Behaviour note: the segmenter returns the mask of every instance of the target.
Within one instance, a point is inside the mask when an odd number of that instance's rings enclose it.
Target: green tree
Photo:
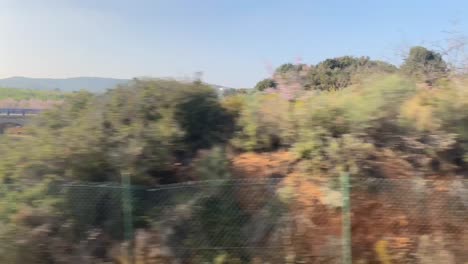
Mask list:
[[[425,82],[431,84],[438,79],[447,75],[448,70],[446,62],[443,59],[441,54],[431,50],[425,48],[420,46],[416,46],[411,48],[408,56],[405,60],[401,67],[401,70],[403,73]]]
[[[275,71],[275,73],[280,74],[289,72],[293,71],[297,71],[301,70],[303,65],[301,64],[296,65],[291,63],[287,63],[280,65]]]
[[[255,85],[255,89],[259,91],[263,91],[270,88],[276,88],[276,83],[273,79],[269,78],[267,78],[259,82]]]
[[[337,90],[349,86],[366,75],[378,73],[393,73],[398,70],[394,65],[378,60],[372,60],[368,57],[363,57],[343,56],[334,58],[327,59],[315,65],[295,64],[287,63],[280,66],[275,70],[274,79],[266,79],[259,82],[255,88],[258,90],[263,90],[269,87],[277,88],[281,82],[289,82],[293,80],[301,85],[304,90]]]
[[[343,56],[326,60],[309,69],[304,86],[306,89],[317,90],[335,90],[343,88],[352,84],[354,80],[353,78],[360,75],[366,75],[370,73],[391,73],[396,71],[396,67],[388,63],[380,61],[372,60],[368,57],[362,57],[358,58],[350,56]]]
[[[218,100],[215,92],[212,88],[196,84],[195,89],[182,98],[176,105],[176,119],[179,125],[185,131],[184,139],[184,143],[193,150],[209,147],[215,143],[219,143],[225,140],[231,128],[231,117],[225,109],[221,105]]]

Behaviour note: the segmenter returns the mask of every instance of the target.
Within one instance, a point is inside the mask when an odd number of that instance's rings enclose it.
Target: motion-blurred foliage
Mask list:
[[[122,225],[118,213],[113,212],[105,216],[93,213],[97,204],[107,209],[110,201],[121,200],[121,193],[71,190],[67,195],[58,195],[53,186],[72,182],[119,183],[122,175],[129,175],[133,184],[145,187],[155,187],[194,180],[220,180],[275,177],[297,182],[314,197],[324,188],[331,194],[339,174],[348,171],[354,178],[400,178],[413,173],[421,176],[448,175],[468,169],[468,81],[462,77],[431,76],[431,86],[420,83],[425,80],[407,73],[426,72],[443,66],[436,55],[428,56],[429,60],[440,65],[415,71],[408,68],[412,60],[422,57],[412,54],[408,59],[402,73],[394,66],[367,58],[342,57],[328,60],[313,66],[286,64],[279,67],[272,79],[260,82],[255,92],[230,93],[220,96],[215,90],[198,82],[193,83],[159,80],[137,80],[99,95],[81,92],[64,97],[63,103],[37,117],[21,137],[0,136],[0,180],[3,184],[0,193],[0,262],[11,263],[66,263],[69,251],[78,252],[84,249],[76,246],[86,231],[99,230],[104,233],[102,251],[88,253],[96,258],[111,259],[110,239],[121,239],[121,235],[110,235]],[[257,193],[230,186],[212,190],[201,195],[175,196],[168,195],[157,201],[162,203],[177,200],[187,201],[178,218],[172,218],[177,239],[170,243],[191,246],[202,236],[210,243],[217,239],[219,243],[241,247],[246,238],[244,227],[237,219],[253,217],[244,202]],[[201,263],[244,263],[253,260],[252,254],[242,248],[237,255],[220,251],[208,252],[196,256],[180,255],[181,259],[199,259]],[[155,216],[163,216],[163,210],[149,210],[146,203],[134,208],[134,225],[143,228],[158,226]],[[300,219],[305,213],[294,199],[285,199],[281,206],[290,206]],[[231,162],[245,152],[257,152],[248,154],[254,164]],[[259,156],[276,151],[287,154],[285,159]],[[267,204],[261,195],[256,195],[256,204]],[[135,197],[143,201],[146,197],[135,192]],[[316,182],[324,183],[325,187],[316,188]],[[21,239],[21,243],[6,243]],[[54,243],[46,243],[52,236]],[[299,252],[289,254],[301,257]],[[92,205],[82,202],[92,200]]]
[[[36,90],[28,89],[6,88],[0,88],[0,100],[5,99],[11,99],[19,101],[22,100],[38,99],[39,100],[63,100],[68,94],[68,93],[57,91],[50,91]]]

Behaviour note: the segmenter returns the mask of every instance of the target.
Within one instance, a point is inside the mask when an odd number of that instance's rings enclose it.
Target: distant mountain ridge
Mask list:
[[[128,83],[130,79],[107,78],[99,77],[84,77],[62,78],[40,78],[18,77],[11,77],[9,78],[0,79],[0,87],[9,88],[40,90],[58,90],[66,92],[85,90],[96,93],[104,92],[108,89],[114,88],[118,85]],[[206,84],[212,86],[215,90],[221,91],[232,88],[211,84]]]

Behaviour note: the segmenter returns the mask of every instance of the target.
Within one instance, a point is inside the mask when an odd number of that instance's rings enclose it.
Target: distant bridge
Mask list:
[[[16,108],[15,108],[0,108],[0,135],[6,128],[13,127],[24,126],[29,120],[30,117],[37,115],[43,110],[39,109]]]

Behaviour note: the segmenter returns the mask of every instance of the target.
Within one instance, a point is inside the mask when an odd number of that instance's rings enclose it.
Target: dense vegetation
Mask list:
[[[0,88],[0,100],[4,99],[23,100],[37,99],[38,100],[62,100],[67,94],[59,91],[51,91],[37,90],[27,89],[5,88]]]
[[[436,52],[432,51],[420,46],[412,47],[409,54],[404,63],[401,67],[402,72],[407,75],[415,78],[418,80],[431,84],[441,78],[447,76],[448,71],[448,67],[447,63],[443,60],[442,55]]]
[[[69,94],[57,91],[49,91],[26,89],[4,88],[0,88],[0,108],[37,108],[41,109],[45,108],[49,108],[58,103],[64,100]]]
[[[304,90],[336,90],[348,86],[361,76],[371,73],[393,73],[397,71],[396,67],[385,62],[372,60],[368,57],[362,57],[358,58],[349,56],[337,57],[339,58],[328,59],[315,65],[309,65],[301,64],[295,65],[290,63],[284,64],[278,67],[275,72],[273,78],[269,78],[261,81],[256,85],[255,89],[262,91],[268,88],[275,88],[285,79],[289,81],[294,80],[300,82]]]
[[[289,209],[295,220],[312,219],[318,215],[332,217],[336,211],[311,211],[306,199],[292,199],[294,194],[311,197],[315,194],[314,187],[336,191],[337,176],[347,171],[353,179],[455,179],[468,176],[468,82],[464,76],[451,76],[439,54],[415,47],[400,70],[386,63],[363,58],[343,57],[328,60],[312,66],[287,64],[280,66],[271,80],[260,81],[255,91],[248,93],[232,93],[220,99],[213,89],[202,84],[157,80],[137,80],[101,95],[80,92],[66,98],[64,103],[38,117],[21,138],[5,136],[0,139],[0,179],[10,191],[2,192],[0,204],[0,263],[69,263],[65,257],[84,252],[79,246],[85,231],[96,230],[104,234],[102,250],[86,252],[87,256],[101,261],[113,259],[116,263],[120,257],[109,249],[123,238],[111,230],[122,229],[117,217],[111,215],[89,223],[82,216],[91,214],[86,204],[75,202],[86,197],[95,204],[105,204],[113,194],[93,195],[89,192],[71,192],[69,196],[50,195],[52,187],[59,183],[82,182],[120,182],[122,175],[129,175],[133,184],[150,187],[196,180],[263,178],[273,177],[282,179],[282,184],[277,186],[281,205]],[[241,235],[246,226],[232,219],[256,217],[250,210],[253,204],[262,203],[262,196],[253,194],[249,189],[234,191],[232,186],[226,186],[199,200],[196,195],[187,200],[196,204],[194,211],[183,220],[171,218],[177,238],[176,243],[191,246],[201,234],[209,240],[240,247],[246,238]],[[268,259],[274,263],[284,263],[292,254],[298,264],[307,261],[307,252],[317,245],[296,235],[287,252],[278,251],[275,261],[263,253],[243,251],[205,253],[195,256],[175,255],[185,263],[248,263],[256,259]],[[163,232],[153,225],[156,218],[153,212],[137,206],[133,225],[154,234]],[[374,263],[381,255],[372,246],[356,253],[356,258]],[[376,243],[383,235],[396,235],[385,229],[382,234],[369,234],[365,243]],[[340,207],[332,199],[315,201],[315,207],[331,206]],[[271,229],[271,234],[280,234],[284,224]],[[364,200],[378,199],[363,191]],[[334,224],[315,221],[314,227]],[[466,233],[468,229],[462,224],[455,229]],[[429,80],[431,85],[419,85]]]

